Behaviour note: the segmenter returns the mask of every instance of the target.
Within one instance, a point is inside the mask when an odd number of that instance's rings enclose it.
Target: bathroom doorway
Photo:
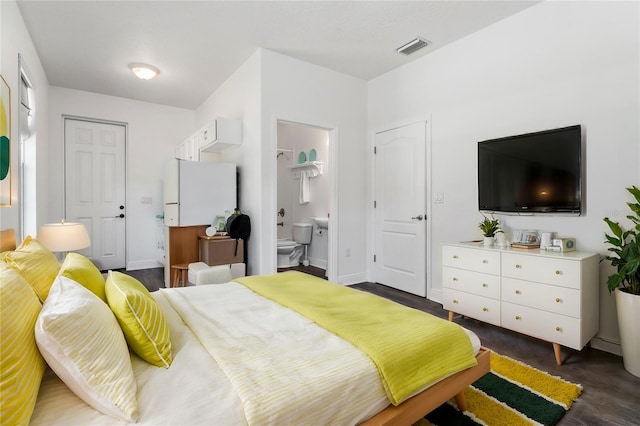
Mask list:
[[[330,212],[331,196],[330,131],[324,128],[279,120],[277,124],[277,147],[275,155],[277,166],[277,216],[277,268],[279,272],[291,269],[300,270],[324,278],[328,277],[329,263],[329,232],[327,221]],[[305,244],[304,234],[310,235],[309,245]]]

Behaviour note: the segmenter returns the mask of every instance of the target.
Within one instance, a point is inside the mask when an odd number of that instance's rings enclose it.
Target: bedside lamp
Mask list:
[[[36,239],[52,252],[68,252],[82,249],[89,247],[91,243],[85,226],[81,223],[68,223],[62,220],[62,222],[42,225],[39,230]]]

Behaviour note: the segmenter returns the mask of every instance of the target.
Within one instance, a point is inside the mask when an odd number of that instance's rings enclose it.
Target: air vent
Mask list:
[[[402,54],[409,55],[422,48],[427,46],[431,43],[421,38],[417,38],[396,49],[397,52]]]

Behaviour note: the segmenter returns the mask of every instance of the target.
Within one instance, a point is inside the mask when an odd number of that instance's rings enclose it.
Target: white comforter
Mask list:
[[[182,291],[165,293],[174,308],[216,361],[236,389],[243,404],[247,421],[251,425],[353,425],[365,420],[386,407],[389,403],[377,370],[371,359],[353,345],[322,328],[303,316],[257,294],[240,284],[230,283],[217,286],[215,293],[203,286],[189,287]]]
[[[240,284],[229,283],[220,285],[188,287],[152,293],[164,311],[171,330],[174,358],[169,370],[153,366],[132,354],[131,358],[138,389],[137,395],[140,412],[139,425],[246,425],[245,407],[255,425],[306,424],[356,424],[388,406],[388,401],[380,383],[376,368],[367,357],[354,347],[295,313],[255,294]],[[43,379],[35,410],[31,420],[31,425],[123,425],[119,421],[98,412],[80,400],[52,373]],[[215,347],[217,343],[223,343],[221,351],[227,353],[226,361],[221,359],[223,365],[236,364],[231,382],[204,346]],[[299,380],[306,387],[331,382],[332,395],[321,389],[318,400],[300,393],[290,386]],[[273,396],[285,403],[282,410],[298,406],[288,413],[278,410],[265,417],[261,405]],[[288,386],[277,396],[262,375],[255,372],[264,367],[273,373],[272,379]],[[190,308],[179,315],[168,300],[169,293],[184,301]],[[181,316],[202,335],[198,337],[183,323]],[[248,390],[255,380],[257,396],[252,398]],[[212,319],[206,326],[198,311]],[[254,349],[262,352],[252,357]]]
[[[248,424],[245,413],[258,424],[357,424],[389,405],[372,362],[356,348],[327,332],[305,318],[255,294],[239,284],[227,284],[180,288],[152,293],[164,311],[171,331],[174,359],[169,370],[153,366],[132,354],[131,358],[138,389],[137,396],[140,412],[139,425],[210,425],[219,426]],[[35,410],[31,419],[31,425],[119,425],[123,423],[98,412],[76,397],[52,372],[43,379]],[[289,387],[276,400],[284,401],[283,411],[274,408],[273,417],[264,418],[260,404],[273,396],[271,387],[257,371],[263,367],[272,371],[274,380]],[[316,386],[328,377],[332,379],[327,382],[334,389],[328,393],[322,388],[316,400],[291,387],[298,379],[303,385]],[[192,306],[183,313],[185,321],[203,334],[199,338],[187,327],[166,296],[172,292]],[[250,342],[254,348],[267,355],[266,359],[255,358],[242,348]],[[196,311],[212,316],[210,325],[201,327],[198,323],[203,320]],[[224,345],[212,350],[225,371],[204,347],[211,349],[218,342]],[[477,337],[470,333],[474,349],[480,349]],[[286,413],[286,407],[298,408],[292,413]],[[232,373],[228,366],[235,363],[237,368]],[[256,393],[248,388],[255,385]]]

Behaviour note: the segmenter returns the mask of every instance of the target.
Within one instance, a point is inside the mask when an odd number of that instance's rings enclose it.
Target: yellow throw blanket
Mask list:
[[[329,331],[350,342],[369,356],[376,365],[386,392],[392,404],[397,405],[426,387],[457,372],[477,364],[470,341],[466,333],[456,324],[371,294],[332,283],[303,273],[292,271],[278,274],[246,277],[233,280],[246,286],[258,294],[289,308],[310,319]]]

